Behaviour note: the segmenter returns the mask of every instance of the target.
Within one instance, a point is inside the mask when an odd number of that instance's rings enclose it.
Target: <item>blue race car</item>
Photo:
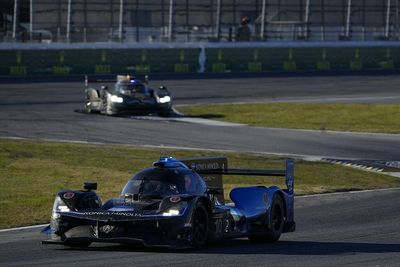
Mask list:
[[[97,183],[85,183],[84,190],[63,190],[57,193],[52,212],[50,225],[43,230],[50,238],[41,242],[44,244],[60,244],[72,247],[87,247],[93,242],[103,242],[129,244],[142,244],[149,247],[160,246],[176,249],[202,247],[208,242],[216,239],[240,237],[246,237],[255,242],[273,242],[278,241],[282,233],[295,231],[294,212],[294,162],[287,159],[285,170],[227,169],[227,159],[223,157],[198,158],[179,160],[169,157],[162,157],[150,167],[135,174],[124,187],[119,198],[111,199],[102,204],[99,196],[93,191],[97,189]],[[222,174],[228,175],[257,176],[285,176],[287,189],[281,189],[276,186],[255,186],[234,188],[229,194],[233,203],[225,204],[222,183]]]

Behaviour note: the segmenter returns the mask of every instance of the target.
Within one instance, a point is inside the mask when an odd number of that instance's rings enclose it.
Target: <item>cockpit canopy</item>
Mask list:
[[[206,184],[202,178],[195,172],[190,169],[180,167],[176,168],[171,168],[155,167],[146,169],[134,175],[125,186],[121,194],[124,198],[127,195],[137,196],[139,198],[143,198],[148,197],[161,199],[168,196],[182,194],[201,195],[205,195],[207,189]]]
[[[137,80],[129,80],[125,81],[118,81],[115,86],[115,90],[120,93],[126,95],[136,95],[134,94],[148,95],[149,91],[147,85]]]

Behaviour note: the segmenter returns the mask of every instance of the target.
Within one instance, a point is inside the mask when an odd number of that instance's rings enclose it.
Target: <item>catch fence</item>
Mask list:
[[[240,26],[241,18],[248,17],[251,34],[250,41],[345,41],[398,40],[400,36],[399,29],[399,0],[228,0],[31,0],[3,0],[0,12],[0,41],[7,42],[75,43],[106,42],[139,43],[164,42],[237,42],[237,31]]]

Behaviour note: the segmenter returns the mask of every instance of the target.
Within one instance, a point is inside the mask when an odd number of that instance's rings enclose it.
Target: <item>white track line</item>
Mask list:
[[[352,191],[340,192],[324,193],[307,195],[297,196],[294,198],[307,198],[313,197],[328,196],[335,195],[354,194],[365,193],[374,192],[378,192],[393,191],[400,190],[400,188],[387,188],[383,189],[376,189],[362,190]]]
[[[4,229],[0,229],[0,233],[4,232],[8,232],[24,230],[39,228],[42,228],[48,225],[49,224],[43,224],[41,225],[37,225],[21,227],[13,228]]]
[[[320,161],[323,157],[319,156],[282,153],[277,153],[258,151],[243,151],[224,149],[203,148],[193,147],[189,147],[166,145],[149,145],[131,144],[115,143],[95,142],[76,140],[55,139],[45,138],[28,138],[8,136],[0,136],[0,139],[19,140],[41,141],[44,142],[53,142],[68,143],[77,144],[100,145],[113,145],[130,147],[149,148],[174,149],[172,150],[190,150],[211,152],[232,153],[242,153],[263,155],[278,156],[283,156],[297,158],[310,161]]]

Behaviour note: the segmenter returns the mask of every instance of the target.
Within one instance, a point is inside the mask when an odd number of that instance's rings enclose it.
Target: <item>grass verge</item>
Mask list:
[[[193,151],[158,149],[147,149],[116,145],[90,145],[8,140],[0,139],[0,228],[5,228],[44,223],[48,222],[55,194],[60,189],[81,189],[84,181],[97,181],[99,186],[98,192],[103,200],[118,196],[124,185],[132,174],[141,169],[149,166],[162,155],[170,155],[178,158],[216,155],[216,153]],[[400,187],[400,180],[389,176],[323,163],[297,161],[295,168],[296,194],[307,194],[351,190]],[[230,167],[267,168],[283,168],[283,160],[260,155],[227,153]],[[283,187],[282,178],[224,176],[225,197],[228,198],[229,190],[236,186],[277,184]]]
[[[222,120],[231,122],[242,123],[254,126],[301,129],[330,130],[345,131],[385,133],[400,134],[400,105],[392,104],[322,104],[288,103],[269,103],[267,104],[234,104],[194,106],[190,107],[180,107],[179,110],[185,114],[192,115],[210,117],[214,117],[218,120]]]

